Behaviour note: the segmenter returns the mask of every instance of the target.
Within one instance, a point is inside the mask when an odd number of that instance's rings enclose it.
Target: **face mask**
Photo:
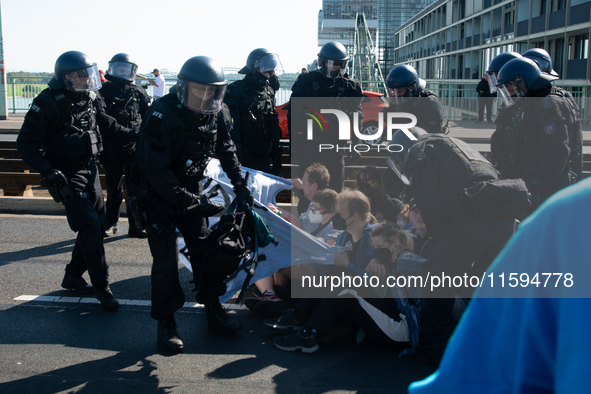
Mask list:
[[[333,218],[332,220],[333,226],[336,230],[342,231],[346,230],[347,226],[347,222],[338,212]]]
[[[391,262],[392,253],[389,248],[376,248],[378,249],[374,249],[374,257],[378,260],[383,264],[386,264]]]
[[[311,223],[315,224],[320,223],[322,222],[323,216],[320,212],[316,211],[311,211],[308,216],[309,219]]]
[[[405,229],[406,225],[407,224],[403,221],[397,221],[397,225],[402,229]]]

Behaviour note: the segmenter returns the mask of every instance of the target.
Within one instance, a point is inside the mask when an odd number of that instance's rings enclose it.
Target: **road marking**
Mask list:
[[[31,301],[46,302],[69,303],[99,304],[99,301],[93,297],[82,297],[60,296],[25,295],[21,295],[13,299],[15,301]],[[151,301],[147,300],[118,299],[120,305],[145,306],[151,306]],[[247,309],[245,305],[233,304],[229,304],[225,303],[224,305],[226,309],[235,310],[245,310]],[[194,302],[185,302],[182,308],[203,308],[205,305]]]

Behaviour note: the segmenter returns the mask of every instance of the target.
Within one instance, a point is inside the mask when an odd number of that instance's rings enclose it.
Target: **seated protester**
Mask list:
[[[334,261],[334,265],[347,268],[356,274],[362,275],[367,272],[363,269],[373,257],[373,251],[369,236],[376,220],[371,214],[369,201],[363,193],[346,189],[338,194],[336,208],[338,215],[341,219],[332,224],[338,230],[346,230],[338,236],[336,245],[349,249],[337,252]],[[281,286],[287,285],[289,280],[297,280],[299,284],[302,276],[312,276],[328,274],[335,266],[331,264],[312,263],[298,265],[279,270],[275,275],[275,283]]]
[[[305,353],[314,353],[319,349],[315,337],[328,335],[335,323],[352,323],[357,328],[361,328],[368,339],[380,345],[408,346],[409,334],[405,316],[401,314],[394,298],[377,298],[371,288],[355,288],[355,290],[340,288],[331,294],[339,294],[337,298],[311,298],[302,301],[279,318],[266,320],[264,324],[273,329],[291,329],[298,332],[289,335],[276,337],[274,341],[275,346],[281,350],[288,351],[300,350]],[[388,223],[382,223],[372,230],[370,237],[375,256],[366,267],[377,276],[383,277],[390,273],[401,251],[413,249],[412,235],[396,226]]]
[[[342,230],[335,229],[334,225],[334,221],[341,219],[336,210],[336,203],[338,194],[333,189],[324,189],[315,193],[312,199],[311,213],[308,217],[309,224],[316,225],[314,229],[310,228],[301,228],[314,237],[320,238],[324,242],[331,246],[336,244],[336,241]]]
[[[370,211],[373,216],[377,218],[377,212],[381,209],[382,205],[387,198],[387,196],[383,189],[376,187],[370,187],[359,190],[369,199],[370,203]]]
[[[426,258],[430,258],[431,253],[433,246],[432,240],[428,237],[426,225],[423,220],[420,211],[411,199],[411,209],[409,215],[410,220],[414,227],[414,233],[415,237],[414,246],[414,253],[422,257]]]
[[[305,198],[311,201],[316,192],[327,188],[330,181],[330,175],[327,168],[323,165],[319,163],[314,163],[306,169],[301,180],[299,178],[292,180],[292,184],[298,189],[302,189]],[[269,204],[269,209],[275,213],[281,215],[283,219],[291,223],[302,230],[302,221],[309,222],[308,216],[309,216],[312,204],[310,201],[310,204],[305,212],[301,213],[298,218],[287,211],[280,211],[277,207],[272,204]],[[314,228],[314,229],[320,225],[316,224]]]
[[[374,166],[367,166],[360,170],[356,177],[356,181],[357,189],[361,191],[364,189],[374,187],[382,189],[382,177],[379,170]]]
[[[381,209],[376,217],[377,217],[379,221],[386,221],[390,223],[396,224],[404,230],[409,230],[413,229],[413,225],[409,218],[409,206],[401,201],[397,199],[393,198],[388,198],[382,205]]]

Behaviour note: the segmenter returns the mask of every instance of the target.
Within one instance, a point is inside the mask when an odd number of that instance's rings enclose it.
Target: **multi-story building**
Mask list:
[[[368,27],[374,43],[376,42],[377,22],[377,0],[323,0],[322,7],[318,16],[318,45],[321,46],[330,41],[337,41],[343,44],[352,56],[354,48],[356,13],[364,13],[366,21]]]
[[[396,63],[395,57],[396,39],[396,30],[415,15],[420,12],[435,0],[377,0],[378,38],[378,57],[381,69],[386,76]]]
[[[463,81],[480,79],[491,59],[501,52],[510,51],[523,52],[531,48],[545,48],[552,57],[555,69],[562,77],[566,85],[588,86],[591,70],[588,60],[591,23],[591,0],[438,0],[408,21],[396,31],[395,62],[414,65],[421,77],[428,80],[438,79]]]

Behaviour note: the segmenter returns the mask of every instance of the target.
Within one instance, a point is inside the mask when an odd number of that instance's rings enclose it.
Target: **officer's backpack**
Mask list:
[[[258,262],[265,260],[265,256],[258,253],[259,247],[265,247],[271,243],[278,244],[269,228],[262,218],[257,214],[253,208],[247,206],[238,208],[238,204],[235,198],[230,205],[226,213],[212,229],[207,236],[200,241],[196,248],[187,254],[201,257],[199,262],[191,261],[194,278],[195,290],[199,291],[205,281],[221,284],[216,294],[221,297],[226,291],[226,283],[237,276],[240,271],[244,270],[247,274],[238,301],[240,302],[247,286],[254,275]],[[255,208],[266,210],[267,208],[259,205]]]

